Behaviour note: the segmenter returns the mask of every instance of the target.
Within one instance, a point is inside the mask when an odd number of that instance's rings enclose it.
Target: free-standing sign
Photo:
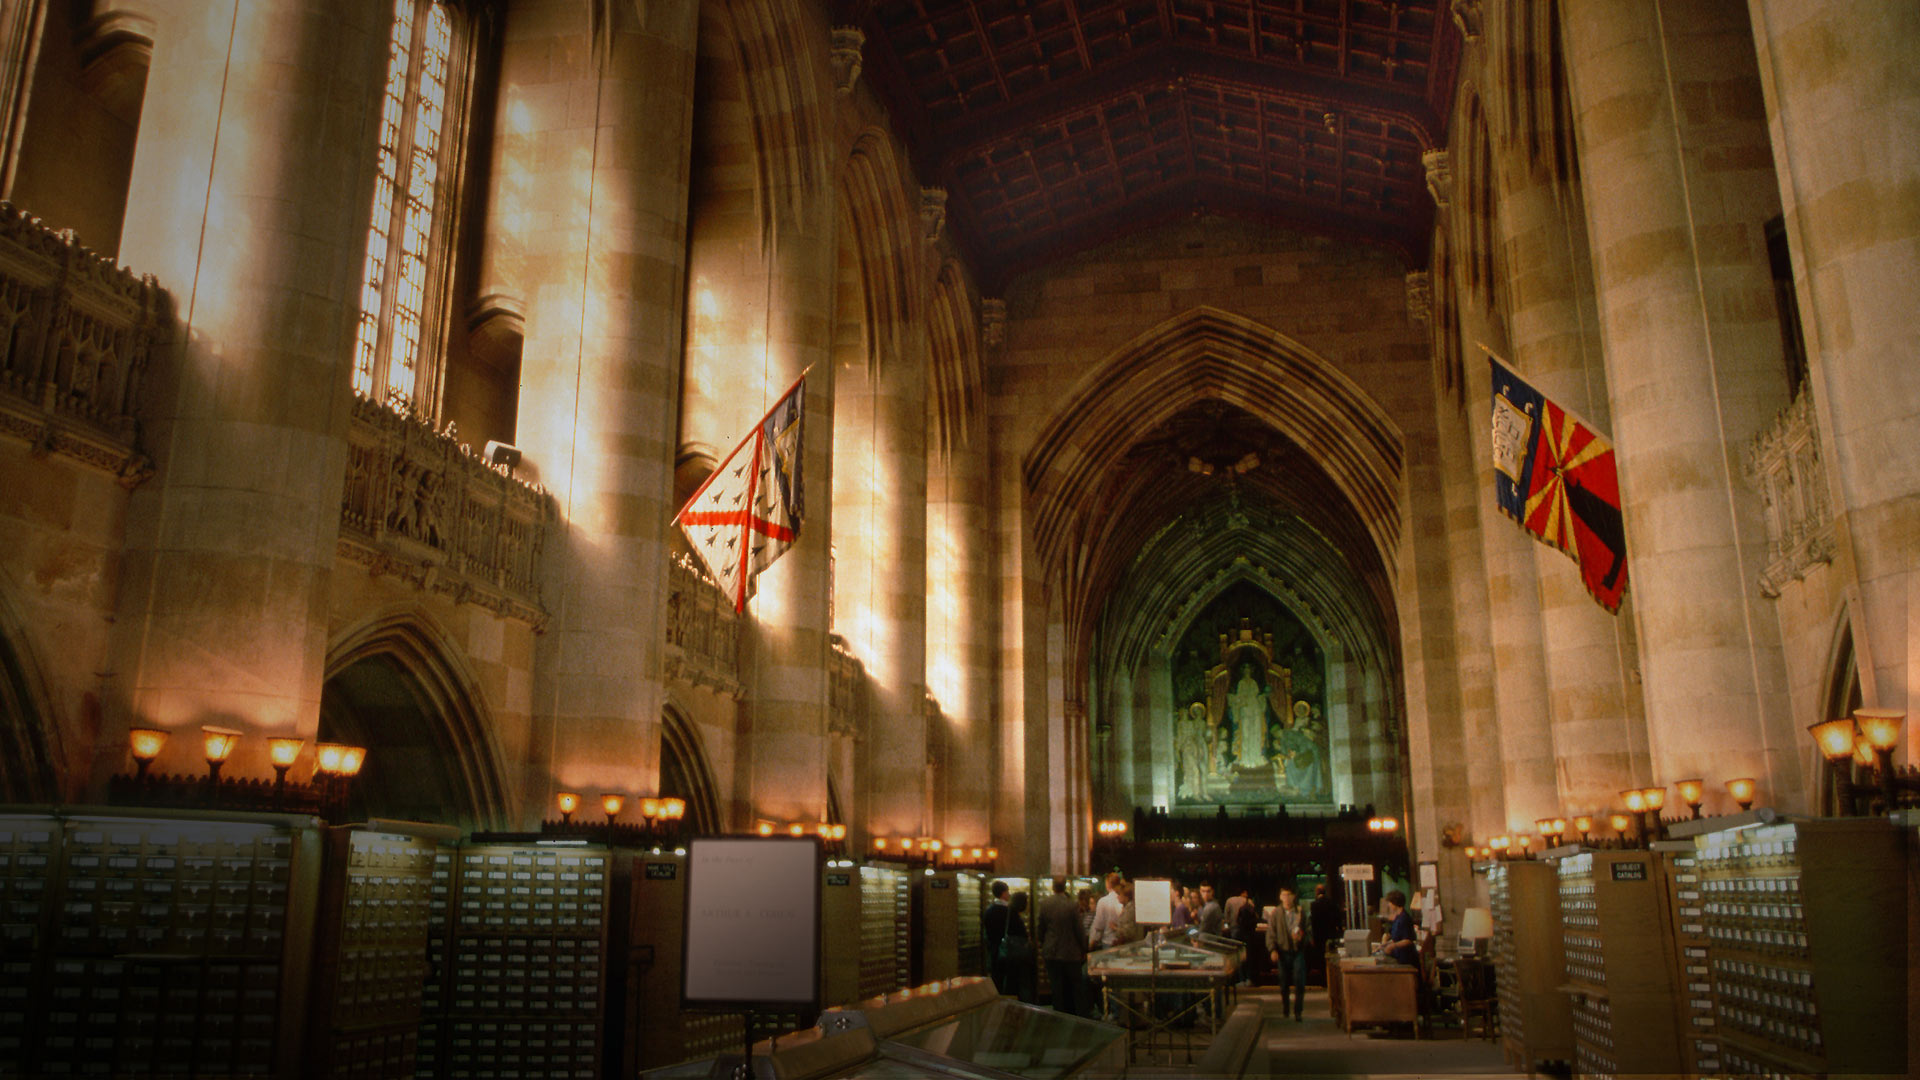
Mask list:
[[[1142,926],[1165,925],[1172,922],[1171,881],[1158,879],[1136,879],[1135,886],[1136,922]]]
[[[697,838],[688,845],[682,998],[688,1007],[778,1010],[814,1004],[819,986],[820,849],[816,838],[720,838]]]

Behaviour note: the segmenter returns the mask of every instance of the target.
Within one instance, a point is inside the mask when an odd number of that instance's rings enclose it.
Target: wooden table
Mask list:
[[[1412,965],[1379,965],[1367,960],[1339,962],[1341,1018],[1344,1029],[1350,1033],[1357,1025],[1409,1023],[1418,1035],[1418,994],[1419,968]]]

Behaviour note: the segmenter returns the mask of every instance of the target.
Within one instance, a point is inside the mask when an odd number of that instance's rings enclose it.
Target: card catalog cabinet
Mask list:
[[[1768,1076],[1876,1073],[1898,1075],[1906,1069],[1906,1026],[1910,1021],[1906,965],[1906,854],[1902,833],[1883,818],[1780,822],[1695,836],[1721,1073]]]
[[[322,858],[318,821],[291,815],[182,815],[143,812],[139,819],[110,813],[0,815],[0,1077],[291,1075],[299,1060],[298,1037]]]
[[[1638,1074],[1677,1075],[1681,1068],[1674,975],[1672,969],[1670,916],[1659,857],[1646,851],[1585,851],[1557,860],[1568,992],[1572,1000],[1575,1075],[1587,1078]]]
[[[909,884],[907,870],[891,867],[866,865],[859,868],[861,893],[860,934],[860,979],[859,994],[862,999],[889,992],[906,985],[909,977],[910,941]]]
[[[1542,1061],[1571,1059],[1573,1050],[1570,1001],[1559,989],[1564,980],[1564,961],[1556,873],[1550,863],[1517,861],[1490,864],[1487,872],[1494,932],[1490,952],[1495,965],[1501,1034],[1508,1064],[1530,1072]]]
[[[1671,942],[1679,1005],[1678,1023],[1684,1076],[1699,1077],[1719,1075],[1723,1065],[1717,1033],[1716,1004],[1709,961],[1707,932],[1704,917],[1704,894],[1696,852],[1691,840],[1655,843],[1662,861],[1672,937]]]
[[[980,920],[986,901],[987,890],[986,879],[977,872],[962,872],[956,875],[957,904],[958,970],[960,975],[986,975],[983,952]]]
[[[612,855],[603,847],[523,843],[470,843],[454,849],[450,859],[436,864],[429,903],[445,905],[445,921],[437,925],[432,950],[438,969],[426,998],[433,1004],[423,1017],[418,1075],[446,1080],[499,1080],[522,1077],[591,1080],[601,1074]]]

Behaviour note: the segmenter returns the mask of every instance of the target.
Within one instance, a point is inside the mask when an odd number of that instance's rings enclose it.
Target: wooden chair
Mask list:
[[[1460,986],[1459,1006],[1463,1038],[1471,1029],[1472,1023],[1477,1019],[1480,1025],[1481,1036],[1490,1040],[1495,1037],[1499,1024],[1498,1000],[1493,967],[1483,959],[1462,956],[1456,963]]]

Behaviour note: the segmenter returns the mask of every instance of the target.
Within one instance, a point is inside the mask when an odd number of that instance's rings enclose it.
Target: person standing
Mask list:
[[[1308,913],[1298,907],[1296,892],[1291,888],[1283,888],[1279,894],[1279,904],[1270,915],[1266,937],[1267,949],[1273,961],[1284,1014],[1287,1010],[1289,987],[1293,994],[1291,1009],[1296,1022],[1302,1021],[1307,972],[1307,960],[1315,942],[1309,923]]]
[[[1236,897],[1240,902],[1233,911],[1233,937],[1242,944],[1244,951],[1242,981],[1247,985],[1257,985],[1263,968],[1259,934],[1260,908],[1251,899],[1244,887]]]
[[[1013,894],[1008,906],[1005,936],[1000,950],[1004,958],[1003,973],[1006,981],[1001,992],[1015,994],[1020,1002],[1032,1004],[1036,995],[1035,949],[1026,918],[1029,907],[1029,895],[1023,891]]]
[[[1040,903],[1035,919],[1035,936],[1041,960],[1045,963],[1052,995],[1052,1006],[1057,1011],[1080,1015],[1087,1006],[1080,998],[1082,970],[1087,956],[1086,939],[1081,932],[1078,905],[1067,893],[1067,880],[1057,877],[1052,881],[1052,895]]]
[[[1009,906],[1007,900],[1009,888],[1005,882],[997,880],[990,885],[992,901],[981,916],[982,943],[986,954],[988,971],[997,991],[1003,994],[1007,992],[1001,946],[1007,933]]]
[[[1096,902],[1088,946],[1094,950],[1108,948],[1120,943],[1114,931],[1114,925],[1120,914],[1123,903],[1119,896],[1124,877],[1117,871],[1108,874],[1105,880],[1107,893]]]
[[[1175,882],[1171,887],[1172,900],[1171,917],[1168,930],[1179,930],[1184,928],[1192,922],[1192,913],[1187,904],[1187,893]]]
[[[1203,933],[1215,936],[1224,936],[1225,922],[1225,914],[1220,904],[1215,900],[1213,886],[1204,882],[1200,886],[1200,896],[1202,904],[1197,919],[1198,928]]]
[[[1342,922],[1344,915],[1341,905],[1329,893],[1328,886],[1324,883],[1316,884],[1309,914],[1309,926],[1311,938],[1315,944],[1314,959],[1322,985],[1327,983],[1325,950],[1328,944],[1340,941],[1343,935]]]

